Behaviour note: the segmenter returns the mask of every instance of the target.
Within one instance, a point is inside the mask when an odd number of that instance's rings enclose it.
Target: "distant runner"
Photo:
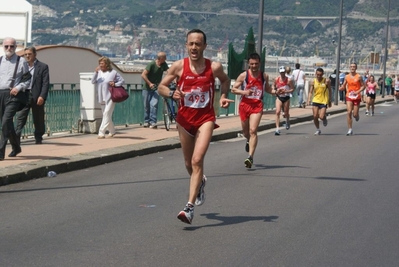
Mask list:
[[[341,91],[346,90],[347,117],[347,121],[348,129],[346,136],[353,135],[352,124],[352,114],[356,121],[360,120],[359,119],[359,107],[361,100],[361,93],[365,88],[364,82],[362,76],[356,73],[357,67],[357,63],[350,63],[350,72],[347,76],[346,74],[344,82],[339,89]]]
[[[292,80],[285,76],[286,70],[284,66],[280,66],[279,69],[280,76],[276,78],[273,85],[273,89],[272,93],[276,95],[276,128],[275,135],[280,135],[280,129],[279,131],[280,123],[280,116],[282,108],[284,109],[286,121],[286,129],[289,130],[290,128],[290,124],[289,120],[290,116],[289,112],[290,104],[290,94],[292,94],[294,90],[293,84]]]
[[[260,123],[263,112],[263,94],[265,89],[269,93],[271,93],[271,89],[269,85],[269,79],[268,75],[260,70],[260,56],[256,53],[249,54],[248,66],[249,64],[249,70],[243,72],[239,75],[234,84],[232,90],[233,94],[241,95],[241,99],[239,107],[239,111],[243,133],[246,139],[245,151],[250,153],[249,154],[248,158],[243,162],[247,168],[251,168],[253,164],[253,158],[258,141],[257,130]]]
[[[320,135],[321,131],[319,125],[319,117],[323,121],[323,125],[326,127],[328,123],[326,113],[327,106],[331,107],[332,92],[331,87],[330,80],[324,77],[324,71],[321,67],[316,70],[316,77],[311,83],[308,96],[308,102],[307,100],[308,106],[312,101],[313,119],[316,130],[315,135]],[[312,95],[313,93],[313,98],[310,102]]]

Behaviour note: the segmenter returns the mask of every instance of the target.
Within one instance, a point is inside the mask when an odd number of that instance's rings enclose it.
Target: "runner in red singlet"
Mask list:
[[[213,62],[208,59],[204,58],[203,53],[207,46],[205,33],[198,29],[193,29],[187,33],[186,40],[186,47],[189,57],[173,63],[168,72],[158,87],[158,93],[164,97],[172,97],[179,102],[179,108],[177,117],[178,131],[184,157],[185,165],[190,177],[190,185],[188,202],[185,207],[178,215],[177,218],[185,223],[191,224],[194,216],[194,205],[202,205],[205,200],[204,188],[206,182],[206,178],[203,172],[204,158],[210,143],[213,131],[216,126],[215,121],[216,119],[213,104],[215,89],[215,78],[219,79],[221,86],[220,106],[226,109],[233,100],[227,99],[230,84],[230,80],[224,71],[220,62]],[[177,89],[173,92],[167,87],[175,78],[178,82]]]
[[[286,130],[290,129],[290,125],[289,120],[290,116],[289,112],[290,102],[290,94],[293,94],[294,88],[292,80],[286,76],[286,70],[284,66],[280,66],[279,69],[280,76],[275,79],[273,86],[273,92],[276,96],[276,128],[275,135],[280,135],[280,129],[279,131],[280,121],[280,114],[283,107],[286,120]]]
[[[362,77],[356,72],[357,68],[357,63],[350,63],[350,72],[347,76],[346,74],[344,82],[338,90],[342,91],[346,89],[347,117],[348,131],[346,135],[348,136],[353,134],[352,125],[352,114],[356,121],[360,120],[359,119],[359,107],[361,100],[361,93],[365,88],[364,82]]]
[[[265,89],[269,93],[271,93],[271,89],[268,82],[269,78],[268,75],[260,70],[260,56],[256,53],[249,54],[248,66],[249,64],[249,70],[242,72],[238,77],[232,88],[232,93],[239,95],[241,95],[241,99],[239,107],[239,111],[243,134],[247,140],[245,148],[246,152],[249,152],[249,157],[243,162],[247,168],[251,168],[253,164],[253,158],[257,144],[258,139],[257,134],[257,130],[260,123],[263,112],[263,94]]]

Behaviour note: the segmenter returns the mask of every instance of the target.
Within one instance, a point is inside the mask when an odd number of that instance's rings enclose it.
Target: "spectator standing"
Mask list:
[[[24,91],[30,85],[30,76],[24,75],[29,72],[29,68],[25,59],[15,54],[17,44],[15,39],[7,36],[3,41],[4,56],[0,57],[0,117],[2,124],[2,131],[0,139],[0,161],[4,160],[7,143],[9,139],[12,147],[12,152],[7,156],[12,157],[16,156],[22,151],[20,146],[19,139],[15,131],[13,119],[18,110],[24,105],[26,105],[26,99]]]
[[[391,87],[391,91],[390,93],[393,97],[395,94],[394,95],[395,87],[395,81],[396,79],[394,73],[391,77],[392,78]]]
[[[295,67],[296,69],[294,70],[292,74],[292,78],[295,88],[296,91],[297,89],[298,97],[298,105],[300,108],[305,107],[306,104],[304,100],[304,88],[306,79],[306,75],[305,74],[300,68],[300,64],[296,62]]]
[[[107,137],[112,138],[115,134],[115,129],[114,124],[112,120],[112,116],[115,106],[115,102],[113,102],[111,98],[110,87],[116,86],[120,86],[124,84],[124,80],[120,74],[114,70],[112,68],[111,62],[109,58],[104,56],[98,59],[99,64],[100,65],[96,67],[95,72],[92,78],[91,82],[96,85],[98,93],[98,100],[101,105],[103,115],[102,122],[99,129],[98,138],[101,139],[105,138],[106,130],[108,130],[108,134]]]
[[[29,86],[25,91],[27,103],[22,110],[17,113],[16,121],[17,121],[16,133],[19,139],[21,138],[21,133],[26,123],[30,109],[32,109],[32,113],[34,128],[35,144],[42,144],[43,136],[45,133],[45,111],[44,107],[47,97],[50,85],[49,76],[49,69],[47,64],[39,61],[36,57],[37,53],[35,47],[28,47],[24,49],[24,56],[28,63],[30,73],[32,77]]]
[[[168,70],[168,66],[166,62],[166,54],[163,52],[159,52],[156,59],[147,65],[141,76],[144,82],[142,94],[144,103],[144,127],[148,127],[153,129],[157,129],[157,114],[159,98],[159,95],[157,91],[158,84],[161,82],[164,72]]]
[[[392,79],[390,75],[387,75],[385,79],[385,88],[387,97],[389,94],[390,96],[392,84]]]
[[[394,97],[395,103],[398,103],[399,97],[399,75],[396,75],[396,77],[394,83]]]

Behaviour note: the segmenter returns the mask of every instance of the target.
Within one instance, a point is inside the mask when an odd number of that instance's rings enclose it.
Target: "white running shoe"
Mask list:
[[[349,129],[346,135],[349,136],[349,135],[353,135],[353,130],[351,129]]]
[[[177,218],[183,222],[189,224],[191,224],[194,216],[194,207],[191,207],[187,204],[183,210],[179,212]]]
[[[281,132],[279,131],[281,130],[276,130],[275,133],[276,136],[279,136]]]
[[[315,135],[320,135],[321,134],[321,130],[317,130],[314,134]]]
[[[204,188],[206,184],[207,179],[205,175],[203,175],[202,183],[201,183],[198,194],[195,201],[195,205],[199,206],[203,204],[205,201],[205,195]]]

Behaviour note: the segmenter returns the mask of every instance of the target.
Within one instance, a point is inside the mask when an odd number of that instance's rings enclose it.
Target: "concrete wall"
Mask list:
[[[68,46],[61,46],[55,45],[49,46],[36,47],[37,51],[37,59],[49,65],[50,77],[50,83],[71,83],[80,84],[80,73],[94,72],[95,69],[98,64],[98,60],[101,56],[101,55],[90,49],[80,47]],[[124,72],[115,65],[112,67],[121,74],[125,80],[126,84],[141,84],[141,72]],[[21,56],[23,55],[23,50],[21,50],[16,53]]]

